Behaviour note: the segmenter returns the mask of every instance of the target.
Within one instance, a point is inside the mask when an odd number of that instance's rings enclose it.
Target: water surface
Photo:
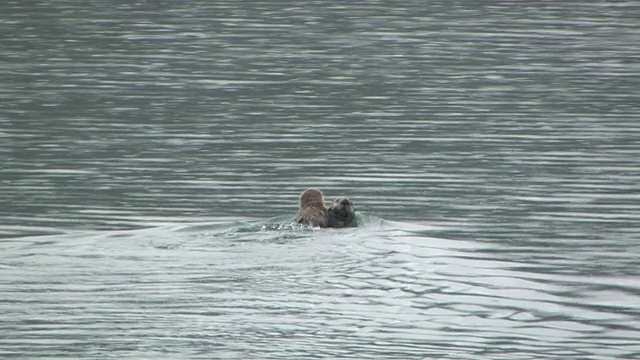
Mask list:
[[[631,2],[528,3],[504,1],[484,5],[468,1],[394,4],[382,1],[343,4],[321,1],[303,3],[204,1],[33,1],[5,1],[0,6],[3,85],[0,94],[0,355],[4,358],[149,358],[153,357],[290,359],[345,358],[449,359],[640,358],[639,186],[640,172],[639,74],[640,8]],[[290,225],[299,192],[310,186],[322,188],[328,197],[348,195],[368,221],[357,229],[313,230]]]

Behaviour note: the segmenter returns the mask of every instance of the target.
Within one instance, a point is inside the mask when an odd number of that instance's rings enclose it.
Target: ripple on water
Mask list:
[[[219,221],[192,225],[170,225],[130,231],[87,232],[29,238],[3,244],[2,315],[4,320],[0,333],[14,334],[1,340],[4,356],[20,354],[28,348],[30,354],[70,356],[84,354],[127,354],[179,353],[193,357],[260,354],[262,358],[302,357],[387,358],[442,356],[472,358],[484,353],[497,358],[555,356],[630,356],[638,351],[636,343],[639,286],[633,279],[585,273],[564,273],[557,265],[576,261],[576,253],[558,252],[551,263],[543,253],[485,243],[444,239],[428,236],[435,228],[407,223],[383,221],[371,216],[361,228],[318,230],[288,225],[289,217],[260,220]]]
[[[0,41],[4,61],[0,141],[0,271],[0,357],[154,357],[295,359],[340,358],[452,359],[639,358],[638,303],[638,133],[638,8],[633,2],[495,2],[491,4],[406,1],[396,7],[384,2],[232,2],[223,1],[53,2],[0,1]],[[329,198],[347,194],[362,211],[378,215],[358,229],[315,230],[289,224],[301,189],[319,186]]]

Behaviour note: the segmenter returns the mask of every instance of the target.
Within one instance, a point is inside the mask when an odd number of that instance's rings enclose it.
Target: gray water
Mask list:
[[[640,25],[640,6],[633,2],[453,1],[282,2],[276,1],[21,1],[0,2],[0,334],[0,358],[419,359],[640,359]],[[320,187],[328,198],[346,194],[357,204],[361,226],[354,229],[311,229],[291,224],[300,190]]]

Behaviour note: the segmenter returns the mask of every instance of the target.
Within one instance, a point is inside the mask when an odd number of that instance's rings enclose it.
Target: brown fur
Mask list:
[[[328,221],[328,211],[325,205],[322,192],[318,189],[306,189],[300,196],[299,202],[300,206],[296,219],[297,222],[302,224],[324,228],[329,226]]]

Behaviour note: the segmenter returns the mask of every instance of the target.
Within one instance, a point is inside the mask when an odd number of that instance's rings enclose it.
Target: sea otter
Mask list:
[[[357,226],[357,223],[355,219],[355,212],[356,208],[352,201],[345,197],[338,197],[333,201],[332,206],[327,209],[329,217],[328,223],[330,227],[340,228],[350,226]]]
[[[348,199],[344,197],[335,198],[331,207],[327,208],[325,205],[323,193],[318,189],[312,188],[302,192],[299,201],[300,207],[296,218],[296,222],[301,224],[324,228],[340,228],[350,226],[357,226],[355,219],[355,205]]]
[[[324,201],[324,197],[322,193],[319,189],[306,189],[300,196],[299,200],[300,208],[297,215],[296,220],[297,223],[325,228],[329,226],[329,219],[328,210],[325,205]]]

